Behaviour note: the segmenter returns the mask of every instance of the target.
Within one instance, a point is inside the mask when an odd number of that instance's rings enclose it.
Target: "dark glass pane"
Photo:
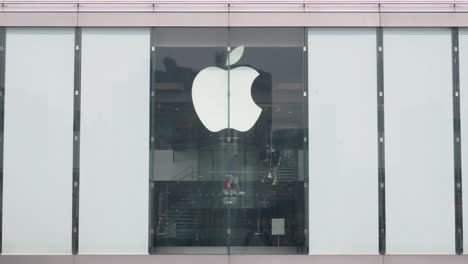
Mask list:
[[[152,160],[155,189],[153,200],[153,219],[156,223],[154,241],[156,253],[218,253],[291,254],[302,253],[304,249],[304,145],[303,141],[304,125],[304,72],[303,29],[229,29],[229,45],[232,49],[227,53],[227,29],[171,29],[156,29],[156,61],[153,74],[156,82],[155,105],[152,120],[156,134]]]
[[[233,50],[239,47],[244,47],[244,52],[240,59],[230,66],[230,119],[232,139],[228,147],[233,169],[231,174],[239,186],[237,201],[230,206],[230,254],[290,254],[305,253],[304,166],[304,131],[305,127],[304,104],[304,29],[286,29],[234,28],[229,30],[229,45]],[[260,113],[256,113],[254,107],[249,106],[249,100],[243,91],[249,88],[253,103],[260,107]],[[258,76],[250,84],[237,80],[248,79],[249,71],[257,72]],[[246,120],[253,118],[255,123],[246,132],[240,131]]]
[[[152,119],[155,131],[155,146],[153,150],[153,178],[155,189],[153,200],[153,221],[155,221],[154,250],[156,254],[172,253],[181,254],[199,253],[212,254],[226,254],[227,215],[222,196],[223,184],[227,162],[223,143],[226,139],[226,130],[215,132],[208,130],[200,118],[194,106],[192,91],[195,78],[204,69],[215,66],[226,69],[227,29],[187,28],[157,28],[156,33],[156,59],[153,74],[155,81],[155,107]],[[203,100],[210,100],[211,93],[207,91]]]

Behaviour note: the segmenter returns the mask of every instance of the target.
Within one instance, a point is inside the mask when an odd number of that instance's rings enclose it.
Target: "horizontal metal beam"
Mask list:
[[[71,1],[31,1],[10,0],[6,1],[0,1],[3,5],[14,4],[48,5],[58,4],[63,5],[111,5],[119,4],[126,5],[146,5],[150,4],[161,5],[184,5],[189,4],[216,5],[223,4],[227,5],[229,4],[236,5],[240,4],[245,5],[318,5],[348,5],[377,4],[384,5],[388,4],[407,5],[447,5],[468,4],[468,1],[464,0],[414,1],[405,1],[385,0],[377,1],[379,0],[357,1],[352,0],[346,1],[336,1],[332,0],[328,1],[315,1],[311,0],[295,1],[294,0],[288,1],[259,1],[253,0],[249,1],[245,0],[221,0],[211,1],[195,0],[189,1],[185,0],[177,1],[178,0],[170,1],[142,1],[120,0],[98,1],[87,0],[79,1],[81,0]]]
[[[132,12],[89,12],[77,13],[47,12],[0,12],[0,26],[11,27],[19,26],[28,27],[157,27],[468,27],[468,13],[439,12],[417,13],[401,12],[391,13],[345,12],[298,13],[288,12],[234,12],[230,13],[222,12],[144,12],[140,13]]]
[[[185,12],[189,13],[204,12],[223,12],[227,13],[248,12],[262,12],[295,13],[347,12],[355,13],[356,12],[385,13],[400,12],[423,13],[450,12],[463,13],[468,12],[468,0],[411,1],[383,0],[350,0],[346,1],[342,0],[330,1],[320,0],[318,1],[306,0],[299,1],[295,0],[286,1],[232,0],[199,0],[149,1],[111,0],[107,1],[99,0],[94,1],[90,0],[74,0],[66,1],[62,0],[40,1],[9,0],[5,1],[0,1],[0,13],[13,13],[17,12],[38,13],[50,12],[69,13],[83,13],[96,12],[105,13],[128,12],[132,13],[175,12]]]
[[[0,26],[107,26],[111,27],[124,26],[159,26],[202,27],[227,27],[231,26],[246,27],[257,26],[268,27],[279,26],[294,27],[335,26],[354,27],[365,26],[369,27],[378,26],[417,27],[432,26],[468,26],[468,0],[427,1],[403,0],[342,0],[330,1],[320,0],[316,1],[306,0],[299,1],[265,0],[192,0],[157,1],[103,0],[72,0],[68,1],[62,0],[40,1],[12,0],[0,1]]]

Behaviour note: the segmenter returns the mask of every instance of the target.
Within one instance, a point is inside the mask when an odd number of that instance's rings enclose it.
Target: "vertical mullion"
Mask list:
[[[304,175],[304,199],[303,203],[304,221],[304,245],[307,246],[303,249],[307,255],[309,252],[309,188],[309,160],[308,145],[310,140],[308,138],[309,125],[308,120],[309,116],[308,107],[308,90],[309,86],[308,79],[308,52],[309,54],[308,45],[308,29],[306,26],[304,29],[303,46],[304,44],[303,63],[303,80],[304,84],[303,89],[303,123],[304,127],[303,132],[303,146],[304,154],[303,159],[304,167],[303,171]]]
[[[3,166],[4,144],[4,121],[5,89],[5,68],[6,32],[6,27],[0,27],[0,255],[2,252],[2,230],[3,222],[2,224],[3,214]]]
[[[377,84],[378,128],[378,192],[379,214],[378,218],[379,220],[379,254],[384,255],[386,252],[386,219],[385,196],[385,142],[384,119],[384,81],[383,48],[383,28],[379,27],[377,30]]]
[[[149,140],[150,138],[149,147],[149,215],[148,240],[148,254],[154,254],[154,245],[155,221],[153,204],[154,198],[155,189],[154,182],[154,168],[153,170],[154,162],[155,136],[155,126],[154,122],[156,102],[155,101],[155,88],[156,90],[154,71],[155,73],[156,53],[155,51],[156,47],[155,28],[151,28],[150,31],[150,85],[150,98],[149,131]]]
[[[232,147],[231,142],[231,127],[230,112],[231,108],[230,101],[230,90],[231,80],[230,82],[231,74],[230,54],[231,50],[230,32],[231,26],[230,28],[230,24],[226,30],[226,37],[227,45],[226,54],[228,63],[227,67],[228,77],[227,82],[228,86],[227,97],[227,122],[228,128],[226,131],[227,140],[227,144],[223,144],[222,146],[224,154],[224,158],[227,162],[231,156],[230,151]],[[227,255],[231,255],[231,208],[229,204],[226,207],[227,212],[226,231],[226,239]],[[231,200],[230,194],[228,197],[229,201]],[[230,8],[230,3],[227,7]],[[226,151],[228,156],[226,158]],[[228,170],[228,168],[225,169]],[[223,141],[224,143],[224,138]],[[226,150],[227,147],[227,152]]]
[[[80,165],[80,129],[81,95],[81,44],[82,32],[81,28],[75,28],[75,48],[74,75],[74,103],[73,126],[73,170],[72,213],[72,252],[75,256],[79,251],[79,203]]]
[[[463,254],[463,233],[462,190],[461,145],[460,101],[460,84],[459,61],[459,28],[452,28],[452,82],[453,114],[453,131],[454,135],[453,139],[454,147],[454,191],[455,213],[455,236],[456,240],[455,242],[456,254]]]

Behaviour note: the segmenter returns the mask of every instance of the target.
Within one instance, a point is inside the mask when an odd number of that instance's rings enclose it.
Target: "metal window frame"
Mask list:
[[[4,119],[5,107],[4,109],[5,103],[5,63],[6,41],[6,28],[1,26],[0,31],[0,254],[2,253],[3,229],[2,231],[3,225],[3,175],[4,169],[3,171],[4,151]]]
[[[383,50],[384,46],[383,39],[383,28],[379,26],[376,30],[376,37],[377,43],[376,47],[377,57],[377,113],[378,121],[377,119],[378,128],[377,126],[378,134],[377,142],[378,146],[378,209],[379,213],[378,217],[379,225],[379,255],[386,255],[386,214],[385,191],[385,127],[384,116],[385,118],[384,109],[384,61]]]
[[[154,217],[154,211],[153,204],[155,192],[154,183],[154,160],[155,138],[155,124],[154,120],[156,108],[155,94],[156,92],[156,80],[154,74],[156,67],[156,28],[151,26],[150,31],[150,41],[149,45],[150,51],[150,78],[149,89],[150,97],[149,130],[149,195],[148,232],[148,253],[151,255],[155,254],[154,249],[154,239],[156,219]]]
[[[453,133],[454,155],[454,195],[455,217],[455,244],[456,254],[459,255],[463,254],[463,217],[462,194],[462,170],[461,147],[461,131],[460,108],[460,80],[459,57],[459,28],[452,28],[451,32],[452,44],[452,91],[453,113]]]
[[[309,213],[309,140],[309,74],[309,44],[308,46],[309,40],[308,36],[309,28],[304,26],[303,47],[304,52],[303,55],[303,119],[303,126],[304,124],[303,135],[304,138],[303,143],[303,147],[304,155],[303,160],[304,166],[303,170],[304,178],[304,199],[303,203],[304,221],[304,249],[307,254],[309,253]]]
[[[74,65],[74,84],[73,127],[73,166],[72,209],[72,254],[76,256],[79,252],[79,195],[80,187],[79,189],[80,179],[80,128],[81,124],[80,120],[81,112],[81,51],[82,29],[78,27],[75,28]]]

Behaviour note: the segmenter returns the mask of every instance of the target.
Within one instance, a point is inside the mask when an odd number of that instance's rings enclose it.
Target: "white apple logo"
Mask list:
[[[209,67],[204,69],[195,77],[192,88],[192,98],[195,110],[200,119],[206,128],[214,133],[229,127],[244,132],[251,129],[260,116],[262,110],[253,100],[251,94],[251,86],[254,80],[260,74],[254,69],[246,66],[242,66],[227,70],[216,67]],[[244,47],[240,46],[232,51],[229,55],[227,66],[234,64],[242,57]]]

